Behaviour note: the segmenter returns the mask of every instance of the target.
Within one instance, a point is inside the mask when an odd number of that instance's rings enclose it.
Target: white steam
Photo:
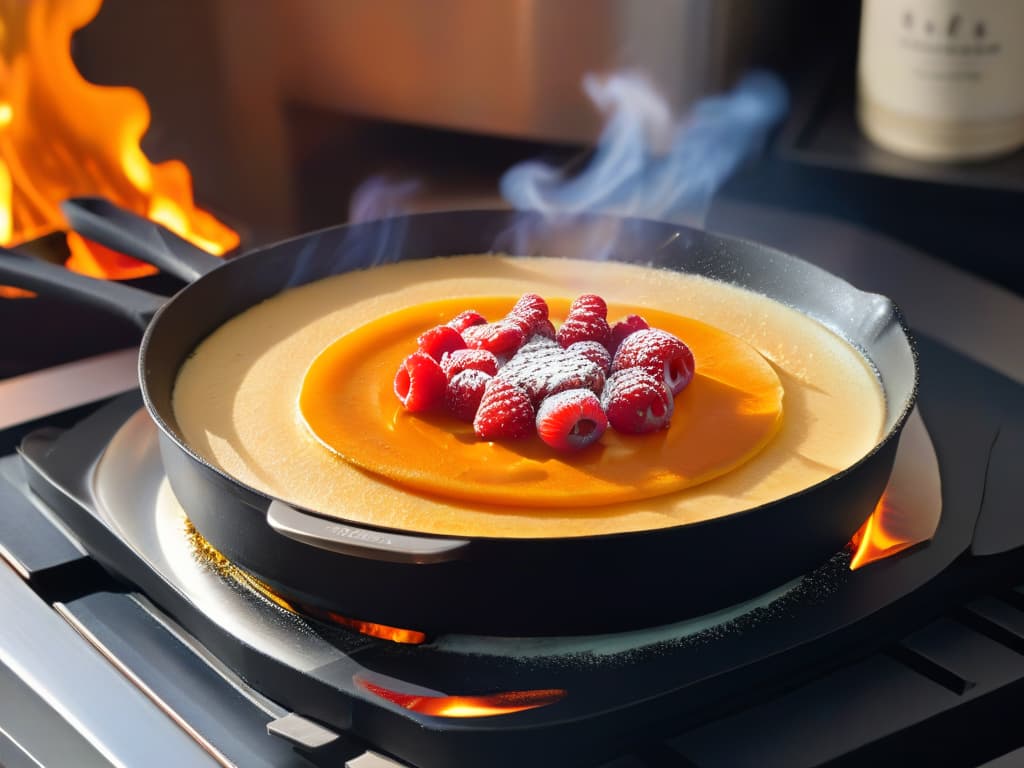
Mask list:
[[[534,160],[510,168],[501,179],[501,195],[517,210],[535,210],[547,214],[610,213],[648,218],[700,223],[714,194],[742,162],[760,150],[769,131],[783,118],[788,106],[788,92],[779,78],[767,72],[754,72],[744,77],[731,92],[700,100],[682,120],[673,116],[665,99],[648,80],[636,73],[617,73],[604,78],[589,75],[583,80],[587,95],[608,118],[593,156],[584,171],[569,178],[560,169]]]
[[[383,176],[374,175],[361,182],[352,195],[348,220],[354,223],[390,217],[406,213],[409,201],[420,191],[421,183],[413,179],[393,181]]]

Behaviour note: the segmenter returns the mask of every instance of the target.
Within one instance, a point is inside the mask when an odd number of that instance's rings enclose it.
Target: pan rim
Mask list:
[[[561,225],[606,220],[626,224],[663,229],[666,234],[665,245],[684,234],[709,239],[714,243],[753,249],[813,274],[866,300],[877,299],[885,302],[892,316],[886,327],[896,327],[907,344],[912,372],[912,380],[903,401],[890,411],[892,405],[886,396],[886,420],[890,425],[872,448],[854,463],[814,484],[769,502],[713,518],[654,528],[571,536],[519,537],[466,535],[417,531],[351,520],[292,503],[257,489],[228,473],[196,452],[180,432],[165,419],[151,394],[147,378],[147,357],[153,335],[162,318],[204,278],[187,285],[158,309],[146,329],[140,346],[138,374],[144,405],[160,432],[181,451],[225,482],[244,491],[262,505],[261,515],[272,501],[277,501],[307,515],[361,529],[431,540],[464,540],[471,543],[532,546],[555,542],[607,542],[660,534],[683,529],[710,528],[726,521],[734,522],[813,493],[855,472],[898,437],[916,405],[920,381],[920,368],[917,344],[898,305],[890,297],[861,290],[844,278],[804,259],[781,250],[749,239],[697,229],[686,225],[646,218],[587,213],[560,219]],[[476,208],[423,212],[365,222],[334,225],[269,244],[237,256],[214,270],[241,269],[238,265],[298,243],[310,241],[323,235],[354,231],[361,227],[428,219],[433,217],[469,219],[500,214],[516,219],[542,216],[535,212],[516,212],[500,208]],[[865,350],[834,325],[822,318],[762,291],[757,292],[806,315],[851,345],[870,365],[881,381],[881,374]],[[276,293],[307,283],[313,279],[282,285]],[[685,271],[669,265],[656,265],[658,269]],[[639,263],[612,256],[611,260],[627,263]],[[757,290],[737,282],[732,284],[750,290]],[[338,271],[354,271],[360,267]]]

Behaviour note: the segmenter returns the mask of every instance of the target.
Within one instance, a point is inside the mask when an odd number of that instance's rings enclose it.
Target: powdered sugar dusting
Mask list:
[[[533,336],[499,371],[497,378],[513,383],[526,391],[535,405],[552,395],[569,389],[587,389],[599,394],[604,385],[605,375],[598,365],[577,352],[564,349],[557,343],[543,336]]]
[[[475,434],[483,439],[488,440],[507,438],[513,439],[525,436],[533,428],[535,412],[527,394],[520,388],[493,376],[486,386],[473,422]]]
[[[594,392],[588,389],[575,388],[560,392],[546,399],[545,404],[550,403],[552,407],[563,406],[581,407],[586,403],[590,401],[590,396],[596,396]]]

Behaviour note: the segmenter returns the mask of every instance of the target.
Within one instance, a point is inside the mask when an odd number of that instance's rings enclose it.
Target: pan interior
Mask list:
[[[506,258],[484,255],[413,261],[340,275],[290,289],[236,316],[208,337],[182,367],[174,392],[174,416],[189,446],[207,461],[255,489],[325,515],[376,526],[459,536],[556,537],[648,530],[727,515],[782,498],[825,479],[857,462],[877,444],[886,426],[885,397],[875,372],[861,352],[819,323],[780,303],[723,282],[664,270],[612,262],[589,263],[557,258]],[[783,424],[774,440],[753,460],[733,472],[697,488],[637,502],[574,509],[544,508],[523,509],[454,502],[414,493],[360,471],[333,456],[307,434],[296,413],[296,397],[309,362],[335,338],[369,320],[408,305],[444,296],[513,295],[530,291],[561,296],[592,292],[639,310],[649,307],[696,317],[748,342],[772,363],[785,389]]]

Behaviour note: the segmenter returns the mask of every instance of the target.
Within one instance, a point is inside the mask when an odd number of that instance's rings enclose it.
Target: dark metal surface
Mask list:
[[[293,540],[330,552],[365,558],[372,551],[374,559],[412,564],[434,563],[458,559],[461,551],[472,545],[469,541],[451,538],[427,538],[382,531],[378,532],[352,528],[338,522],[302,513],[279,501],[273,499],[267,508],[266,519],[268,525],[277,533]]]
[[[47,571],[64,568],[89,558],[84,550],[68,535],[46,520],[40,505],[33,504],[17,486],[25,483],[23,467],[17,461],[0,464],[0,525],[0,559],[4,559],[26,580],[37,578]]]
[[[1024,497],[1024,475],[1021,471],[1021,463],[1024,456],[1024,413],[1008,411],[1002,428],[993,441],[988,472],[989,478],[981,515],[972,546],[972,552],[977,555],[991,555],[1009,551],[1024,546],[1024,528],[1021,524],[1021,508]]]
[[[749,766],[800,768],[806,766],[904,766],[910,754],[914,764],[947,765],[974,765],[1020,744],[1008,709],[1024,690],[1024,657],[1010,647],[960,623],[942,617],[904,639],[891,651],[846,667],[766,703],[669,741],[678,758],[706,768]]]
[[[121,253],[134,254],[165,272],[172,274],[187,282],[193,281],[220,265],[222,261],[165,228],[145,218],[118,207],[103,198],[75,198],[62,202],[61,210],[74,230],[83,236]]]
[[[1024,360],[1019,341],[1019,329],[1024,327],[1024,301],[1009,290],[937,259],[888,236],[832,218],[788,211],[773,206],[721,201],[714,206],[706,223],[709,229],[764,243],[814,263],[864,290],[887,295],[897,303],[910,326],[988,368],[1024,384]],[[949,217],[971,237],[976,233],[956,216]],[[922,212],[932,221],[943,216],[922,205]],[[1005,255],[1016,257],[1016,252],[1008,248]],[[969,258],[974,249],[964,249]]]
[[[272,738],[266,731],[267,724],[281,716],[280,708],[271,710],[246,695],[245,691],[224,677],[210,677],[208,662],[174,635],[158,613],[149,609],[145,600],[134,596],[107,592],[97,592],[57,606],[60,613],[137,685],[145,691],[150,699],[222,765],[236,765],[257,768],[309,768],[312,764],[282,740]],[[202,689],[202,698],[195,697],[195,691]],[[161,659],[159,664],[148,663],[155,658]]]
[[[89,647],[81,643],[79,636],[65,623],[4,563],[0,561],[0,614],[6,622],[16,622],[18,632],[0,632],[0,682],[10,673],[33,690],[34,697],[28,700],[56,711],[58,725],[50,734],[53,743],[42,751],[56,761],[60,758],[62,745],[68,744],[74,737],[63,733],[66,721],[77,735],[77,742],[90,745],[81,755],[81,765],[154,765],[154,757],[165,753],[179,756],[187,765],[202,766],[214,764],[206,752],[180,730],[166,727],[165,715],[154,707],[142,693],[113,669]],[[23,726],[27,731],[11,734],[10,741],[35,742],[30,736],[31,723],[5,718],[5,722]],[[120,719],[108,714],[127,706],[133,709],[133,729],[124,729]],[[0,713],[8,715],[6,704],[18,701],[18,689],[5,687]],[[9,744],[3,749],[13,751]]]
[[[0,254],[0,277],[5,283],[29,290],[45,292],[68,300],[86,304],[119,316],[131,322],[141,329],[146,328],[153,314],[165,301],[164,297],[119,282],[94,279],[44,261],[25,258],[14,252],[3,250]]]
[[[112,764],[85,736],[77,731],[46,699],[47,692],[41,693],[34,688],[35,682],[22,679],[23,669],[15,671],[0,663],[0,688],[3,692],[0,702],[0,764],[6,768],[45,768],[49,766],[72,765],[82,768],[109,768]]]

